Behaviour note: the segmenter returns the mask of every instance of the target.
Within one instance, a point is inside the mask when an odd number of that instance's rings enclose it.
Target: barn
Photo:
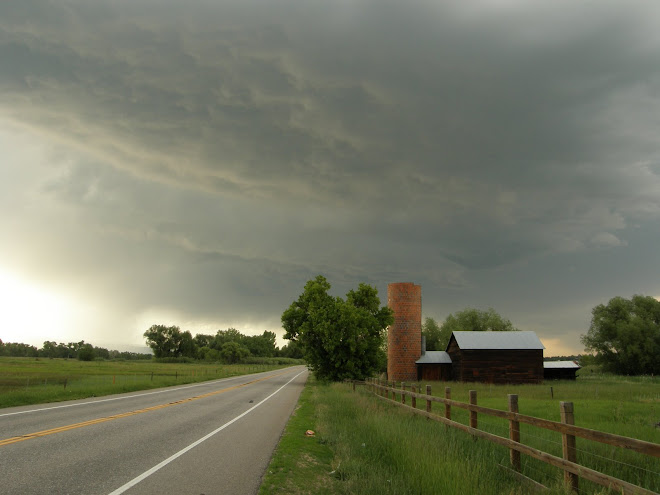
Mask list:
[[[546,361],[544,364],[544,379],[549,380],[576,380],[576,372],[581,368],[575,361]]]
[[[458,381],[474,381],[490,383],[541,383],[544,377],[543,356],[544,346],[533,331],[486,332],[457,331],[452,333],[446,351],[452,363],[451,378]]]

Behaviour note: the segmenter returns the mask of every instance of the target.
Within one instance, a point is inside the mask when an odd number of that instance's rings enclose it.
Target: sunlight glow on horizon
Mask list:
[[[543,353],[544,357],[563,356],[568,356],[578,354],[584,354],[587,352],[583,350],[577,351],[572,347],[563,342],[561,338],[542,338],[541,340],[544,346],[546,347]]]
[[[0,305],[2,309],[3,327],[0,337],[5,342],[23,343],[40,347],[45,340],[71,340],[64,337],[68,332],[69,323],[75,318],[75,305],[66,297],[34,284],[6,271],[0,269]]]

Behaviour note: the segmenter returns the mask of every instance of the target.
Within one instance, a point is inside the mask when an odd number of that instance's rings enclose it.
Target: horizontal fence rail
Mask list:
[[[425,395],[417,391],[418,384],[408,385],[402,382],[401,388],[397,388],[395,382],[386,382],[376,379],[368,379],[365,384],[378,398],[392,402],[414,413],[508,448],[510,452],[511,467],[517,474],[521,472],[520,453],[563,470],[565,481],[572,490],[577,491],[579,477],[626,495],[658,495],[658,493],[587,467],[577,463],[576,437],[616,447],[630,450],[644,455],[660,458],[660,444],[575,426],[573,415],[573,404],[569,402],[560,402],[561,423],[518,413],[518,396],[513,394],[509,395],[509,410],[505,411],[477,405],[477,391],[471,390],[469,394],[469,404],[451,399],[451,390],[446,386],[444,398],[431,395],[431,386],[427,384]],[[560,433],[562,437],[562,457],[555,456],[520,442],[520,423]],[[509,420],[509,439],[478,429],[478,414]],[[451,419],[451,411],[453,407],[469,411],[469,426]],[[445,404],[444,416],[431,413],[433,402]],[[426,402],[425,410],[417,408],[417,400]],[[409,397],[411,405],[405,403]]]

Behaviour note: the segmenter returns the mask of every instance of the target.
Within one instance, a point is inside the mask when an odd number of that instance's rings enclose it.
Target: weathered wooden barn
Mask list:
[[[582,367],[573,361],[546,361],[544,364],[544,379],[549,380],[576,380],[576,372]]]
[[[459,331],[453,332],[445,351],[425,351],[417,362],[419,379],[439,380],[474,381],[492,383],[541,383],[544,377],[543,350],[545,348],[534,332],[530,331],[496,332],[482,332]]]

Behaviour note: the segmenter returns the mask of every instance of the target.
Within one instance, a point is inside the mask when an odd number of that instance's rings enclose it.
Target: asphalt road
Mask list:
[[[304,366],[271,372],[242,376],[185,386],[61,403],[16,408],[0,409],[0,494],[160,494],[256,494],[273,451],[294,408],[307,377]]]

